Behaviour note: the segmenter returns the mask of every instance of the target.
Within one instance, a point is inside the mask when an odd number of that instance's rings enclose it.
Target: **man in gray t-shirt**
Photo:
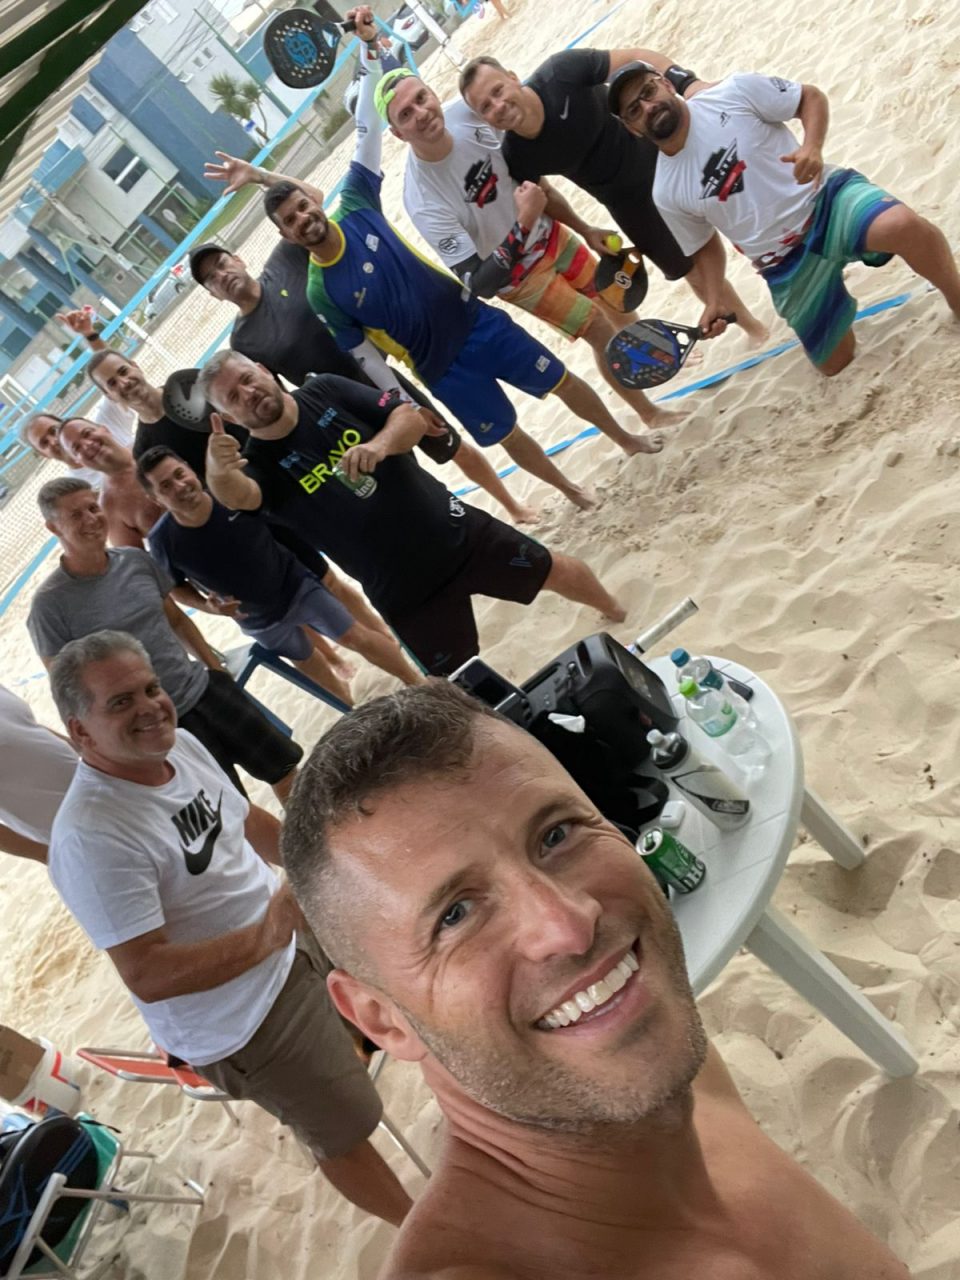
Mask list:
[[[59,538],[63,551],[58,568],[40,585],[33,599],[27,625],[36,650],[47,667],[68,642],[104,628],[124,630],[142,642],[159,677],[176,708],[179,724],[201,740],[238,788],[242,790],[235,766],[270,784],[283,803],[292,786],[302,749],[273,725],[256,704],[223,670],[212,670],[188,657],[179,637],[182,614],[169,595],[174,582],[147,552],[134,548],[107,548],[107,523],[96,494],[86,481],[64,476],[42,486],[37,500],[48,528]]]

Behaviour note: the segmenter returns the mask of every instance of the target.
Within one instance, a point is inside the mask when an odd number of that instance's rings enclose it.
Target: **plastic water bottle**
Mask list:
[[[767,764],[771,754],[769,746],[759,733],[740,722],[728,698],[714,689],[701,689],[693,679],[685,678],[680,683],[679,690],[686,700],[687,714],[708,736],[718,739],[734,759],[746,770],[760,770]]]
[[[647,735],[647,742],[652,746],[651,759],[655,766],[670,779],[686,799],[720,829],[734,829],[747,821],[750,814],[750,801],[742,790],[720,768],[702,759],[694,749],[680,733],[674,732],[665,735],[653,728]]]
[[[686,649],[678,647],[671,652],[670,657],[676,668],[678,682],[686,678],[694,679],[702,689],[712,688],[726,696],[741,721],[753,728],[757,727],[757,718],[751,703],[738,691],[748,687],[732,681],[715,668],[707,657],[691,657]]]

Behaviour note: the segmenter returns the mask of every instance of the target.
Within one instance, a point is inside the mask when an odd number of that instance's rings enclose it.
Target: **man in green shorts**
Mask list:
[[[718,292],[723,282],[724,253],[717,232],[722,232],[748,257],[768,283],[776,310],[795,331],[811,361],[827,377],[837,374],[853,360],[856,304],[844,286],[843,268],[854,261],[881,267],[895,254],[942,292],[954,314],[960,318],[960,278],[943,232],[856,171],[823,164],[822,147],[828,127],[828,100],[818,87],[774,77],[738,73],[683,100],[670,82],[647,63],[635,62],[620,69],[609,85],[609,107],[632,133],[648,138],[660,150],[652,197],[682,249],[705,267],[709,286],[701,324],[707,336],[717,336],[726,328]],[[804,134],[800,144],[784,122],[799,118]]]

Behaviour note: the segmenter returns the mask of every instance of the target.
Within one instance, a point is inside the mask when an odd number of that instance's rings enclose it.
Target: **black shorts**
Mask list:
[[[479,650],[479,639],[471,598],[474,593],[525,604],[531,603],[543,587],[552,565],[550,551],[530,536],[475,508],[467,507],[469,553],[457,576],[418,607],[405,613],[384,614],[397,636],[429,674],[440,676],[448,675]]]
[[[445,436],[424,436],[416,445],[437,465],[443,465],[453,459],[459,449],[461,441],[460,433],[449,423],[422,389],[402,374],[395,371],[400,384],[418,404],[432,411],[444,420],[447,430]]]
[[[669,281],[686,277],[693,265],[693,259],[683,252],[653,201],[652,192],[658,152],[653,144],[644,139],[643,162],[631,173],[628,183],[621,180],[610,184],[603,194],[594,193],[607,208],[624,235],[628,244],[632,244],[661,271]]]
[[[303,749],[273,724],[253,699],[224,672],[210,671],[206,690],[192,709],[179,718],[179,725],[191,733],[207,748],[240,791],[246,795],[235,769],[237,764],[253,777],[273,785],[286,777],[302,758]]]

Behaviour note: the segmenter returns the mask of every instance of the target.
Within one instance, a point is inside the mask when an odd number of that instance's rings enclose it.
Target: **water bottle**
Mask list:
[[[678,647],[671,652],[670,657],[677,669],[677,678],[678,682],[685,678],[693,678],[702,688],[713,688],[727,697],[740,720],[754,729],[757,724],[757,717],[750,702],[743,692],[752,698],[753,690],[748,686],[729,678],[715,668],[707,657],[691,657],[686,649]]]
[[[727,830],[739,827],[749,819],[750,801],[741,789],[718,767],[702,759],[681,734],[674,732],[665,735],[653,728],[647,735],[647,742],[652,746],[651,759],[655,766],[669,778],[686,799],[720,829]]]
[[[760,734],[738,721],[737,715],[726,696],[713,689],[701,689],[693,679],[685,678],[680,683],[679,690],[686,700],[687,714],[708,736],[719,739],[731,756],[746,770],[760,770],[769,762],[770,748]]]

